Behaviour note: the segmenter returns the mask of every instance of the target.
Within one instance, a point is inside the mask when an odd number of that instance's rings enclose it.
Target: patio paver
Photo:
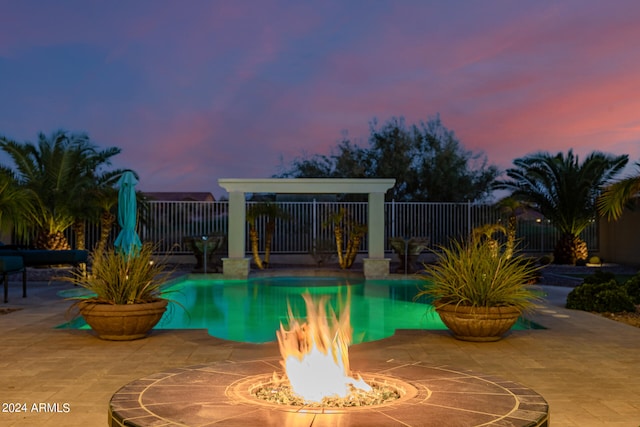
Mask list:
[[[0,426],[107,426],[107,409],[112,395],[124,385],[137,379],[174,368],[225,361],[243,361],[277,357],[278,349],[275,343],[258,345],[229,342],[211,337],[203,330],[158,330],[146,339],[129,342],[109,342],[100,340],[87,331],[53,329],[66,320],[65,313],[69,303],[55,296],[57,291],[68,288],[69,284],[34,282],[29,284],[29,298],[22,299],[17,283],[11,287],[10,303],[0,308],[21,308],[0,317],[1,344],[0,350]],[[531,319],[549,329],[516,331],[505,339],[494,343],[472,343],[454,340],[446,331],[399,331],[394,337],[351,347],[352,369],[365,371],[369,362],[393,360],[417,361],[468,370],[517,382],[534,390],[545,398],[550,406],[551,426],[640,426],[640,330],[593,314],[561,308],[568,288],[544,287],[550,294],[547,302]],[[10,404],[26,404],[26,412],[8,412]]]

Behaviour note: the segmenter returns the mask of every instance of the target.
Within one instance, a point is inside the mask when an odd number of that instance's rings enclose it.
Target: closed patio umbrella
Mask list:
[[[129,255],[138,253],[142,245],[139,237],[135,230],[137,219],[137,204],[135,186],[138,182],[133,173],[129,171],[123,173],[118,182],[119,189],[118,198],[118,223],[122,228],[114,243],[115,248],[122,253]]]

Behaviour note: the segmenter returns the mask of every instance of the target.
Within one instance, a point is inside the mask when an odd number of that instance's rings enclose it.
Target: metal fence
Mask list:
[[[450,203],[386,202],[385,207],[385,248],[390,252],[389,237],[427,237],[431,248],[446,244],[450,239],[466,238],[474,228],[487,224],[500,223],[506,224],[507,218],[491,205],[467,203]],[[355,224],[367,224],[367,202],[329,202],[312,200],[307,202],[276,202],[284,216],[276,220],[275,234],[271,249],[272,253],[305,254],[320,251],[335,244],[332,216],[341,210],[345,212],[343,223],[348,231]],[[148,204],[146,212],[139,225],[139,233],[142,240],[157,243],[160,252],[171,252],[175,254],[190,253],[184,241],[190,237],[227,233],[228,202],[224,201],[216,202],[179,202],[153,201]],[[543,218],[519,220],[517,234],[522,251],[534,253],[551,253],[560,235],[551,223]],[[582,233],[581,238],[587,242],[590,251],[598,251],[598,239],[597,220]],[[260,250],[264,250],[264,238],[267,220],[260,216],[256,221],[256,226],[261,237]],[[366,235],[360,245],[360,252],[367,251]],[[246,249],[250,249],[249,234],[247,230]],[[257,202],[247,202],[248,209]]]

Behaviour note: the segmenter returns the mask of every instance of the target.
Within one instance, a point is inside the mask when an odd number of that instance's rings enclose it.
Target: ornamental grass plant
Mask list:
[[[427,283],[418,295],[431,297],[443,305],[459,305],[473,307],[514,307],[522,311],[527,311],[533,308],[540,298],[530,284],[535,278],[538,269],[533,262],[519,255],[510,255],[505,246],[492,239],[473,240],[465,244],[454,240],[450,247],[441,247],[435,264],[426,265],[422,277]]]
[[[74,272],[71,276],[59,278],[86,289],[96,296],[88,298],[78,297],[77,299],[107,304],[134,304],[151,302],[161,298],[161,287],[170,280],[173,271],[167,270],[165,262],[154,260],[153,254],[155,246],[151,243],[144,243],[137,254],[126,254],[111,248],[92,252],[90,262],[92,266],[90,273]]]

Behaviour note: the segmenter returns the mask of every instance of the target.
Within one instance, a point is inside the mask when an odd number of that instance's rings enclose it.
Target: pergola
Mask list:
[[[389,259],[384,257],[384,198],[386,191],[395,185],[395,179],[346,179],[312,178],[281,179],[277,178],[265,179],[229,179],[219,179],[218,184],[229,193],[229,201],[228,258],[223,259],[223,271],[225,276],[231,278],[247,278],[249,271],[249,259],[245,257],[246,203],[245,193],[310,194],[368,194],[368,258],[364,258],[364,273],[366,278],[379,278],[386,277],[389,273]]]

